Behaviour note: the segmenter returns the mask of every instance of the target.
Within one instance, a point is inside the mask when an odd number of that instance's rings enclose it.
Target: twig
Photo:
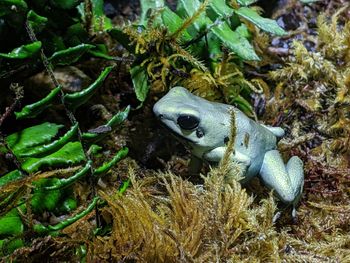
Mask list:
[[[5,113],[1,115],[0,120],[0,129],[5,119],[9,117],[20,102],[23,97],[23,87],[18,85],[18,83],[11,83],[10,88],[15,94],[15,98],[14,101],[11,106],[6,108]]]
[[[6,108],[5,113],[1,115],[0,120],[0,144],[4,145],[7,151],[7,156],[10,157],[13,162],[18,170],[22,172],[23,174],[28,175],[28,173],[23,170],[22,171],[21,165],[15,154],[14,154],[12,150],[9,146],[6,141],[5,136],[1,131],[1,128],[5,120],[12,114],[15,109],[19,104],[23,97],[24,92],[23,91],[23,87],[18,85],[18,83],[11,83],[10,88],[10,90],[14,91],[15,97],[14,102],[10,106]]]

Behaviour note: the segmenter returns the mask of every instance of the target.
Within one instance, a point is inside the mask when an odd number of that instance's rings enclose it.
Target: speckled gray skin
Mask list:
[[[234,153],[231,159],[238,162],[241,166],[244,172],[244,177],[243,182],[249,181],[254,176],[259,175],[266,185],[275,191],[280,200],[285,203],[295,206],[299,199],[302,191],[304,179],[303,164],[301,160],[295,156],[290,159],[286,166],[276,148],[277,137],[285,135],[283,129],[276,127],[271,127],[259,124],[249,118],[240,111],[232,106],[208,101],[192,94],[183,87],[174,87],[162,98],[155,104],[153,110],[155,114],[167,128],[171,130],[182,142],[190,147],[192,154],[198,158],[213,162],[219,162],[225,153],[226,145],[230,131],[230,122],[231,116],[229,112],[230,109],[235,111],[236,135],[234,145]]]

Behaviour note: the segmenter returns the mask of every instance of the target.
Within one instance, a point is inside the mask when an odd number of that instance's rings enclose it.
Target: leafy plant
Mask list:
[[[7,149],[16,157],[20,164],[19,168],[0,177],[0,186],[2,190],[1,196],[0,213],[4,216],[0,217],[0,223],[6,222],[14,227],[0,229],[0,237],[7,237],[0,242],[0,249],[10,254],[14,249],[24,245],[23,241],[20,237],[25,232],[19,213],[15,207],[20,206],[23,213],[30,213],[41,214],[45,212],[51,212],[56,214],[69,213],[77,207],[77,203],[72,194],[71,186],[75,182],[85,176],[89,176],[94,183],[114,165],[127,155],[128,149],[123,147],[110,161],[95,169],[92,165],[92,155],[83,150],[82,139],[86,138],[87,142],[96,142],[102,139],[107,133],[98,134],[89,132],[80,134],[79,126],[77,122],[63,135],[59,138],[54,140],[63,125],[48,122],[33,126],[7,136],[5,142]],[[72,217],[62,221],[54,226],[39,224],[33,225],[33,231],[38,234],[53,233],[58,231],[78,220],[91,211],[97,204],[99,199],[96,195],[90,205],[84,210]],[[112,68],[110,67],[105,69],[93,84],[82,92],[78,92],[70,95],[65,106],[75,109],[87,101],[92,94],[108,75]],[[37,102],[26,106],[20,112],[16,114],[17,118],[32,118],[48,107],[52,107],[54,101],[53,96],[68,96],[52,91],[48,96]],[[52,176],[42,178],[32,175],[36,172],[49,168],[75,166],[85,162],[85,166],[69,177],[60,179]],[[127,118],[130,109],[128,106],[124,111],[118,113],[105,125],[109,132]],[[33,190],[31,196],[23,197],[23,190],[28,182],[32,182]],[[91,145],[89,152],[96,155],[96,145]],[[25,205],[29,200],[30,206],[29,211]],[[61,88],[57,88],[53,91],[62,92]]]
[[[82,132],[74,114],[75,110],[89,100],[113,70],[114,66],[107,66],[90,86],[78,92],[66,94],[52,73],[52,67],[70,65],[82,59],[87,54],[109,60],[114,58],[107,55],[107,48],[102,44],[93,44],[88,37],[111,27],[111,22],[103,13],[103,0],[82,1],[76,0],[50,1],[46,3],[33,0],[5,0],[0,3],[0,37],[7,32],[12,30],[17,38],[10,38],[0,48],[0,79],[8,79],[19,73],[30,76],[37,69],[41,69],[43,63],[56,87],[37,102],[25,106],[15,114],[17,119],[36,118],[47,109],[59,105],[64,108],[71,125],[64,134],[58,131],[65,125],[46,122],[29,127],[5,137],[1,134],[0,152],[13,156],[17,169],[0,177],[0,256],[8,255],[17,248],[28,244],[29,239],[24,240],[24,235],[30,231],[34,233],[33,237],[40,235],[59,235],[60,231],[88,214],[102,202],[95,191],[96,182],[128,153],[128,148],[122,148],[108,161],[95,168],[95,157],[102,148],[95,145],[123,122],[128,117],[130,106],[114,115],[106,124],[87,132]],[[90,183],[90,202],[85,209],[79,208],[72,189],[73,184],[84,177]],[[50,213],[58,216],[74,212],[78,212],[53,226],[39,221],[33,222],[33,216],[39,217],[44,213]],[[18,103],[17,98],[13,105],[1,117],[0,128],[4,119],[10,115]],[[46,169],[67,168],[63,178],[59,172],[44,172]],[[27,34],[32,42],[28,43]],[[25,214],[28,220],[22,219]],[[29,63],[35,67],[28,67]]]
[[[24,0],[5,0],[0,3],[0,38],[8,40],[3,42],[0,48],[0,79],[7,78],[19,73],[31,74],[33,70],[26,67],[27,63],[32,63],[35,69],[40,67],[40,48],[43,48],[52,65],[67,65],[75,62],[81,58],[86,53],[100,57],[107,54],[106,49],[100,46],[104,44],[95,45],[89,40],[89,36],[93,35],[97,32],[109,29],[111,26],[111,22],[103,13],[103,0],[93,0],[89,1],[75,0],[50,1]],[[32,29],[34,34],[41,40],[28,43],[27,35],[28,27]]]
[[[231,1],[227,4],[224,0],[202,1],[179,1],[175,13],[160,0],[155,1],[141,0],[142,13],[139,22],[135,25],[128,25],[121,29],[113,28],[109,30],[110,35],[120,42],[129,52],[135,55],[136,59],[130,70],[137,98],[143,103],[151,86],[155,92],[167,90],[171,86],[179,84],[183,85],[197,94],[212,100],[223,100],[228,103],[237,103],[246,113],[253,114],[250,104],[246,99],[248,94],[252,91],[261,93],[262,89],[257,80],[247,81],[242,72],[244,61],[259,61],[258,57],[251,42],[255,28],[254,25],[264,31],[278,35],[285,34],[284,30],[278,26],[274,20],[263,18],[254,8],[248,7],[253,1]]]

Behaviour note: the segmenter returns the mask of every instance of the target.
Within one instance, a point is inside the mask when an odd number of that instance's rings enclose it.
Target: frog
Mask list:
[[[303,162],[298,156],[292,156],[286,164],[277,148],[278,140],[286,134],[282,128],[261,124],[250,118],[237,108],[232,105],[209,101],[193,94],[184,87],[178,86],[172,88],[154,104],[153,109],[154,114],[167,129],[181,142],[190,149],[192,156],[191,164],[200,169],[201,162],[218,163],[223,157],[226,151],[231,131],[231,123],[235,123],[234,150],[230,156],[231,160],[237,163],[242,171],[243,178],[239,181],[244,185],[257,175],[267,187],[272,190],[279,200],[288,207],[292,205],[292,217],[296,219],[296,207],[302,195],[304,180]],[[231,121],[234,115],[234,122]]]

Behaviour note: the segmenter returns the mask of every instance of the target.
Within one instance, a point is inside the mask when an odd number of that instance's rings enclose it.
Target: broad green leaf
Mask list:
[[[17,249],[21,247],[24,247],[25,245],[24,241],[20,238],[12,238],[8,239],[4,239],[0,240],[0,257],[7,256],[11,254]]]
[[[26,10],[28,6],[24,0],[1,0],[0,3],[0,17],[8,14],[15,13]]]
[[[226,46],[233,51],[241,58],[245,60],[259,60],[259,58],[256,54],[253,47],[246,38],[242,37],[238,32],[232,31],[226,22],[224,22],[216,26],[213,26],[211,30],[223,43]]]
[[[27,19],[32,29],[37,33],[42,31],[46,25],[48,20],[47,18],[39,15],[32,10],[30,10],[27,15]]]
[[[179,10],[180,13],[185,13],[190,17],[194,15],[195,13],[199,8],[201,4],[202,3],[198,0],[189,1],[185,0],[180,0],[179,3],[179,9],[183,9],[185,11]],[[205,12],[204,12],[199,15],[199,16],[194,22],[193,24],[197,31],[198,32],[199,32],[205,29],[210,21],[206,16]]]
[[[21,179],[23,176],[23,174],[18,170],[14,170],[0,177],[0,187],[1,187],[11,182]]]
[[[66,132],[63,136],[56,140],[48,144],[38,146],[19,154],[19,157],[23,158],[26,157],[38,157],[44,155],[46,155],[58,150],[59,149],[74,138],[77,133],[78,129],[78,124],[73,125],[70,130]]]
[[[219,17],[222,19],[222,18],[231,16],[234,10],[227,5],[225,0],[212,0],[209,5],[207,12],[210,18],[210,19],[214,20]]]
[[[147,24],[147,19],[148,21],[147,15],[149,15],[149,10],[156,10],[164,7],[164,0],[142,0],[140,1],[141,7],[141,12],[139,24],[142,25],[146,26]]]
[[[245,38],[247,39],[251,39],[252,36],[247,27],[245,24],[241,24],[241,25],[237,27],[235,31],[240,35]]]
[[[250,8],[246,7],[242,7],[237,10],[235,10],[235,13],[240,16],[248,20],[263,30],[271,33],[277,35],[285,35],[286,33],[277,23],[275,20],[264,18],[259,15],[256,11]]]
[[[92,18],[93,28],[96,32],[99,31],[104,31],[112,28],[112,23],[110,19],[104,14],[104,11],[103,0],[91,0],[92,10]],[[86,21],[85,7],[85,3],[83,2],[77,6],[78,11],[83,21]]]
[[[66,105],[72,109],[76,109],[77,108],[81,105],[88,101],[98,88],[102,85],[104,81],[112,70],[114,66],[109,66],[111,67],[106,67],[97,79],[87,88],[79,92],[77,92],[65,95],[64,98]]]
[[[225,0],[211,0],[207,10],[207,14],[209,18],[213,21],[219,20],[221,21],[225,21],[229,25],[231,29],[234,29],[241,24],[238,15],[235,14],[233,9],[227,5]]]
[[[58,88],[53,89],[48,95],[39,101],[29,105],[24,106],[20,112],[15,112],[16,117],[17,119],[28,118],[34,118],[44,110],[52,105],[53,102],[58,96],[61,91],[61,87],[56,87]]]
[[[69,197],[70,198],[65,198],[65,199],[62,203],[58,208],[59,213],[65,214],[69,214],[70,213],[76,209],[77,209],[78,205],[77,200],[75,198]]]
[[[163,11],[162,9],[162,16],[163,24],[166,25],[170,33],[172,33],[176,32],[177,29],[180,28],[184,21],[184,20],[177,15],[177,14],[172,11],[167,7],[164,7]],[[184,30],[181,35],[182,40],[186,41],[190,41],[192,38],[190,34],[189,34],[187,30]]]
[[[56,52],[49,58],[49,61],[54,65],[69,65],[78,61],[81,56],[87,51],[93,48],[94,48],[94,46],[89,44],[81,44],[74,47],[67,48],[67,49]]]
[[[85,160],[84,152],[82,146],[80,142],[69,142],[56,152],[50,155],[46,156],[42,158],[28,158],[22,165],[22,169],[29,173],[33,173],[38,171],[45,167],[49,167],[51,168],[56,167],[69,166],[77,164]]]
[[[22,234],[24,230],[24,226],[20,217],[18,213],[17,209],[12,209],[12,210],[0,218],[0,236],[16,236]]]
[[[7,53],[0,53],[0,58],[15,59],[22,59],[29,58],[36,54],[40,49],[42,44],[41,41],[37,41],[32,43],[24,45],[21,46],[12,50],[11,52]]]
[[[60,180],[57,178],[44,178],[37,181],[33,182],[33,184],[35,187],[34,192],[31,199],[31,207],[34,213],[41,213],[45,211],[53,211],[57,206],[64,192],[59,190],[45,191],[41,191],[45,187],[49,187],[57,184]]]
[[[247,6],[252,4],[258,1],[259,0],[237,0],[238,3],[242,6]]]
[[[54,123],[45,122],[45,123],[27,128],[19,132],[14,133],[8,136],[7,136],[6,140],[9,146],[12,150],[16,156],[20,154],[33,147],[49,142],[56,135],[58,131],[63,125],[54,124]]]
[[[107,17],[105,15],[103,10],[104,6],[103,8],[104,1],[102,0],[91,0],[92,4],[93,17],[94,27],[96,31],[100,31],[100,30],[104,31],[112,28],[112,24],[111,20]]]
[[[148,76],[145,68],[142,67],[138,65],[137,65],[133,67],[132,67],[130,71],[133,84],[137,99],[142,102],[144,102],[147,96],[148,92],[150,88],[148,81]]]

